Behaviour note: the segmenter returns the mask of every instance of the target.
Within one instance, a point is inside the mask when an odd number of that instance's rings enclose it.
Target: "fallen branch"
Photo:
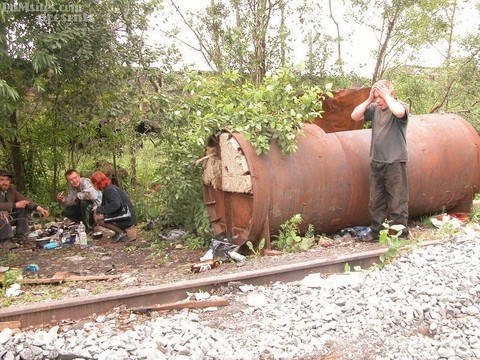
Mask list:
[[[120,275],[102,275],[80,276],[58,276],[55,273],[54,277],[50,278],[26,279],[18,279],[17,282],[24,284],[51,284],[67,282],[76,281],[84,281],[107,280],[116,279],[120,278]]]
[[[127,310],[137,313],[145,314],[149,314],[153,311],[162,311],[175,309],[194,308],[199,308],[219,306],[225,306],[230,305],[228,301],[224,299],[216,299],[212,300],[200,300],[180,301],[173,303],[153,305],[154,306],[142,307],[130,308]]]

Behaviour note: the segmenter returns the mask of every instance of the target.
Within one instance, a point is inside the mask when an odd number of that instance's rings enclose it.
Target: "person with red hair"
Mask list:
[[[126,228],[127,229],[136,224],[136,217],[135,210],[126,192],[120,188],[112,184],[111,180],[105,173],[98,171],[92,174],[90,179],[94,188],[102,192],[102,204],[98,206],[96,204],[93,208],[94,215],[93,216],[96,224],[103,227],[114,231],[116,233],[112,238],[112,242],[115,243],[125,241],[127,238]],[[124,206],[128,207],[130,214],[130,218],[108,221],[108,217],[115,217],[122,214]]]

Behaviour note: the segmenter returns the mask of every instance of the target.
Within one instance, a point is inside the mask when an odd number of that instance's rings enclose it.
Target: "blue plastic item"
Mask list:
[[[58,242],[50,242],[46,244],[43,247],[43,249],[47,250],[52,249],[58,248],[59,244]]]
[[[39,270],[39,266],[36,264],[30,264],[26,267],[28,271],[30,271],[35,272]]]

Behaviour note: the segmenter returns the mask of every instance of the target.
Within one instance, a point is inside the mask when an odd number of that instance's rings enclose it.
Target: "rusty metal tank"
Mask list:
[[[257,155],[249,142],[239,133],[225,133],[211,138],[203,173],[204,202],[215,233],[227,232],[232,235],[235,243],[240,245],[249,240],[255,243],[262,238],[269,240],[271,235],[277,234],[281,225],[295,214],[300,213],[304,219],[302,231],[311,223],[317,232],[333,232],[349,226],[369,224],[368,200],[369,188],[369,153],[371,130],[365,129],[327,133],[316,124],[304,124],[304,136],[299,137],[298,150],[293,155],[284,155],[276,143],[272,144],[270,151],[264,155]],[[480,174],[479,159],[480,137],[472,126],[459,116],[452,114],[412,115],[407,132],[409,159],[407,167],[409,187],[409,218],[446,211],[469,213],[474,195],[479,191]]]

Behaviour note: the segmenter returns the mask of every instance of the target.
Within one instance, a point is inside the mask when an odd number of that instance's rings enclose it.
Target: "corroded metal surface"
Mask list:
[[[227,191],[204,183],[204,197],[207,211],[216,233],[225,231],[232,234],[237,245],[250,240],[254,242],[263,238],[268,239],[279,231],[280,225],[297,213],[301,214],[304,220],[302,231],[311,223],[317,232],[332,232],[348,226],[369,224],[368,202],[369,186],[369,153],[371,130],[367,129],[327,133],[314,124],[304,124],[305,136],[299,136],[297,153],[285,156],[274,142],[268,154],[258,156],[249,142],[239,133],[230,134],[238,146],[239,157],[245,158],[249,169],[241,176],[249,176],[251,181],[251,191],[242,193]],[[480,139],[475,129],[462,118],[453,114],[431,114],[412,116],[407,133],[407,139],[409,152],[408,173],[410,204],[409,202],[409,217],[416,217],[443,211],[469,212],[474,195],[480,188],[479,151]],[[211,146],[217,146],[213,140]],[[216,149],[219,155],[222,149]]]
[[[355,121],[351,119],[351,114],[354,108],[368,98],[370,90],[370,88],[363,88],[361,89],[348,89],[336,91],[333,93],[334,97],[332,98],[327,97],[323,102],[323,112],[321,117],[315,119],[313,123],[322,128],[326,133],[351,130],[362,129],[365,121]]]

